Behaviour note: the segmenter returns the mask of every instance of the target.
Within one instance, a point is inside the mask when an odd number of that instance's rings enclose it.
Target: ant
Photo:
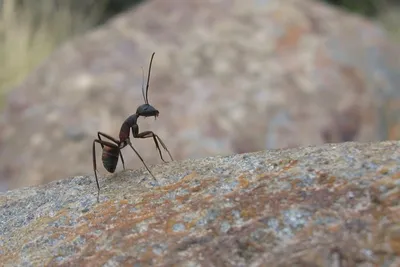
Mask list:
[[[107,134],[98,131],[98,139],[93,140],[93,167],[95,175],[98,192],[97,200],[99,200],[100,187],[97,176],[95,149],[95,144],[98,143],[102,146],[102,162],[105,169],[110,173],[114,173],[120,156],[124,171],[125,169],[125,165],[121,150],[128,145],[130,146],[142,162],[154,180],[157,181],[153,174],[151,172],[138,152],[133,146],[130,140],[129,135],[132,129],[133,138],[153,138],[154,142],[162,160],[166,162],[163,158],[159,145],[160,144],[168,153],[173,162],[173,158],[162,140],[154,132],[150,131],[139,132],[139,128],[137,121],[140,116],[146,117],[159,116],[159,111],[148,103],[148,94],[150,75],[153,58],[155,53],[153,51],[149,66],[146,89],[146,93],[144,87],[144,78],[143,67],[142,70],[142,93],[145,104],[140,105],[137,109],[136,113],[128,117],[123,123],[120,129],[119,140]],[[102,140],[101,137],[107,138],[109,141]],[[139,183],[140,183],[145,179],[143,178]]]

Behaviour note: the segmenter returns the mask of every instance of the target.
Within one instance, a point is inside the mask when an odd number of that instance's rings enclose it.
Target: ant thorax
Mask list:
[[[130,139],[128,137],[127,139],[123,141],[119,144],[119,148],[121,149],[128,145],[130,143]]]

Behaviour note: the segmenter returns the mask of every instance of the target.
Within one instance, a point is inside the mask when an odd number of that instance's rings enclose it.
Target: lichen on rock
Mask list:
[[[154,183],[144,168],[133,171],[128,169],[100,179],[101,188],[100,203],[97,203],[97,191],[93,176],[78,176],[35,187],[23,188],[0,194],[0,260],[1,264],[28,265],[98,266],[102,265],[179,266],[399,266],[400,259],[400,142],[387,141],[376,143],[344,143],[266,151],[173,162],[150,166],[159,183]],[[143,177],[148,177],[142,184],[137,184]]]

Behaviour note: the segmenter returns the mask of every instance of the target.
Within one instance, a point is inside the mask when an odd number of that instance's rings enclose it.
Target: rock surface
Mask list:
[[[0,194],[0,263],[22,266],[42,266],[46,264],[67,266],[176,266],[400,266],[400,142],[387,142],[377,143],[351,143],[336,144],[215,157],[162,164],[152,167],[159,184],[155,186],[150,178],[138,186],[139,179],[149,176],[144,169],[120,172],[100,181],[102,189],[100,203],[96,202],[97,193],[93,176],[81,176],[53,182],[41,186],[14,190]]]
[[[386,140],[400,138],[400,64],[398,47],[394,50],[384,32],[373,23],[313,1],[299,0],[244,1],[240,0],[195,0],[191,1],[171,0],[152,0],[125,14],[87,35],[70,42],[57,51],[10,96],[0,127],[0,178],[8,183],[2,185],[4,189],[37,184],[74,175],[92,173],[91,145],[99,130],[117,136],[121,124],[141,103],[142,66],[146,69],[152,52],[156,51],[150,87],[150,102],[161,111],[159,120],[139,120],[141,130],[152,129],[162,137],[176,160],[248,152],[276,148],[285,148],[329,142]],[[133,140],[134,144],[149,165],[161,162],[151,140]],[[125,152],[126,164],[130,169],[143,166],[133,153]],[[100,166],[99,171],[104,174],[104,169]]]

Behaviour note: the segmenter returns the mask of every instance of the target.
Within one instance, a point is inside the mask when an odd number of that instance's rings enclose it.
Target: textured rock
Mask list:
[[[139,120],[141,130],[152,129],[160,134],[176,159],[198,158],[213,155],[223,155],[328,142],[385,140],[400,138],[399,112],[400,106],[400,52],[392,47],[383,31],[372,23],[313,1],[297,0],[246,1],[238,0],[195,0],[191,1],[169,0],[153,0],[119,17],[103,27],[65,45],[56,52],[11,95],[0,128],[0,178],[8,181],[4,188],[36,184],[72,175],[92,173],[91,144],[98,130],[117,136],[121,124],[142,102],[140,87],[142,82],[141,66],[146,68],[152,51],[156,52],[151,81],[150,100],[161,112],[159,120]],[[160,161],[151,140],[135,140],[134,144],[148,163],[154,164]],[[125,152],[127,167],[134,168],[142,166],[133,153]]]
[[[36,187],[20,189],[0,194],[0,263],[28,266],[42,266],[46,264],[66,266],[113,266],[125,264],[132,266],[181,266],[400,266],[400,142],[387,142],[377,143],[348,143],[261,152],[224,157],[220,156],[158,165],[152,168],[160,184],[154,185],[150,178],[138,186],[137,181],[149,175],[144,169],[122,171],[100,181],[102,189],[100,203],[96,202],[96,189],[93,176],[81,176],[53,182]]]

